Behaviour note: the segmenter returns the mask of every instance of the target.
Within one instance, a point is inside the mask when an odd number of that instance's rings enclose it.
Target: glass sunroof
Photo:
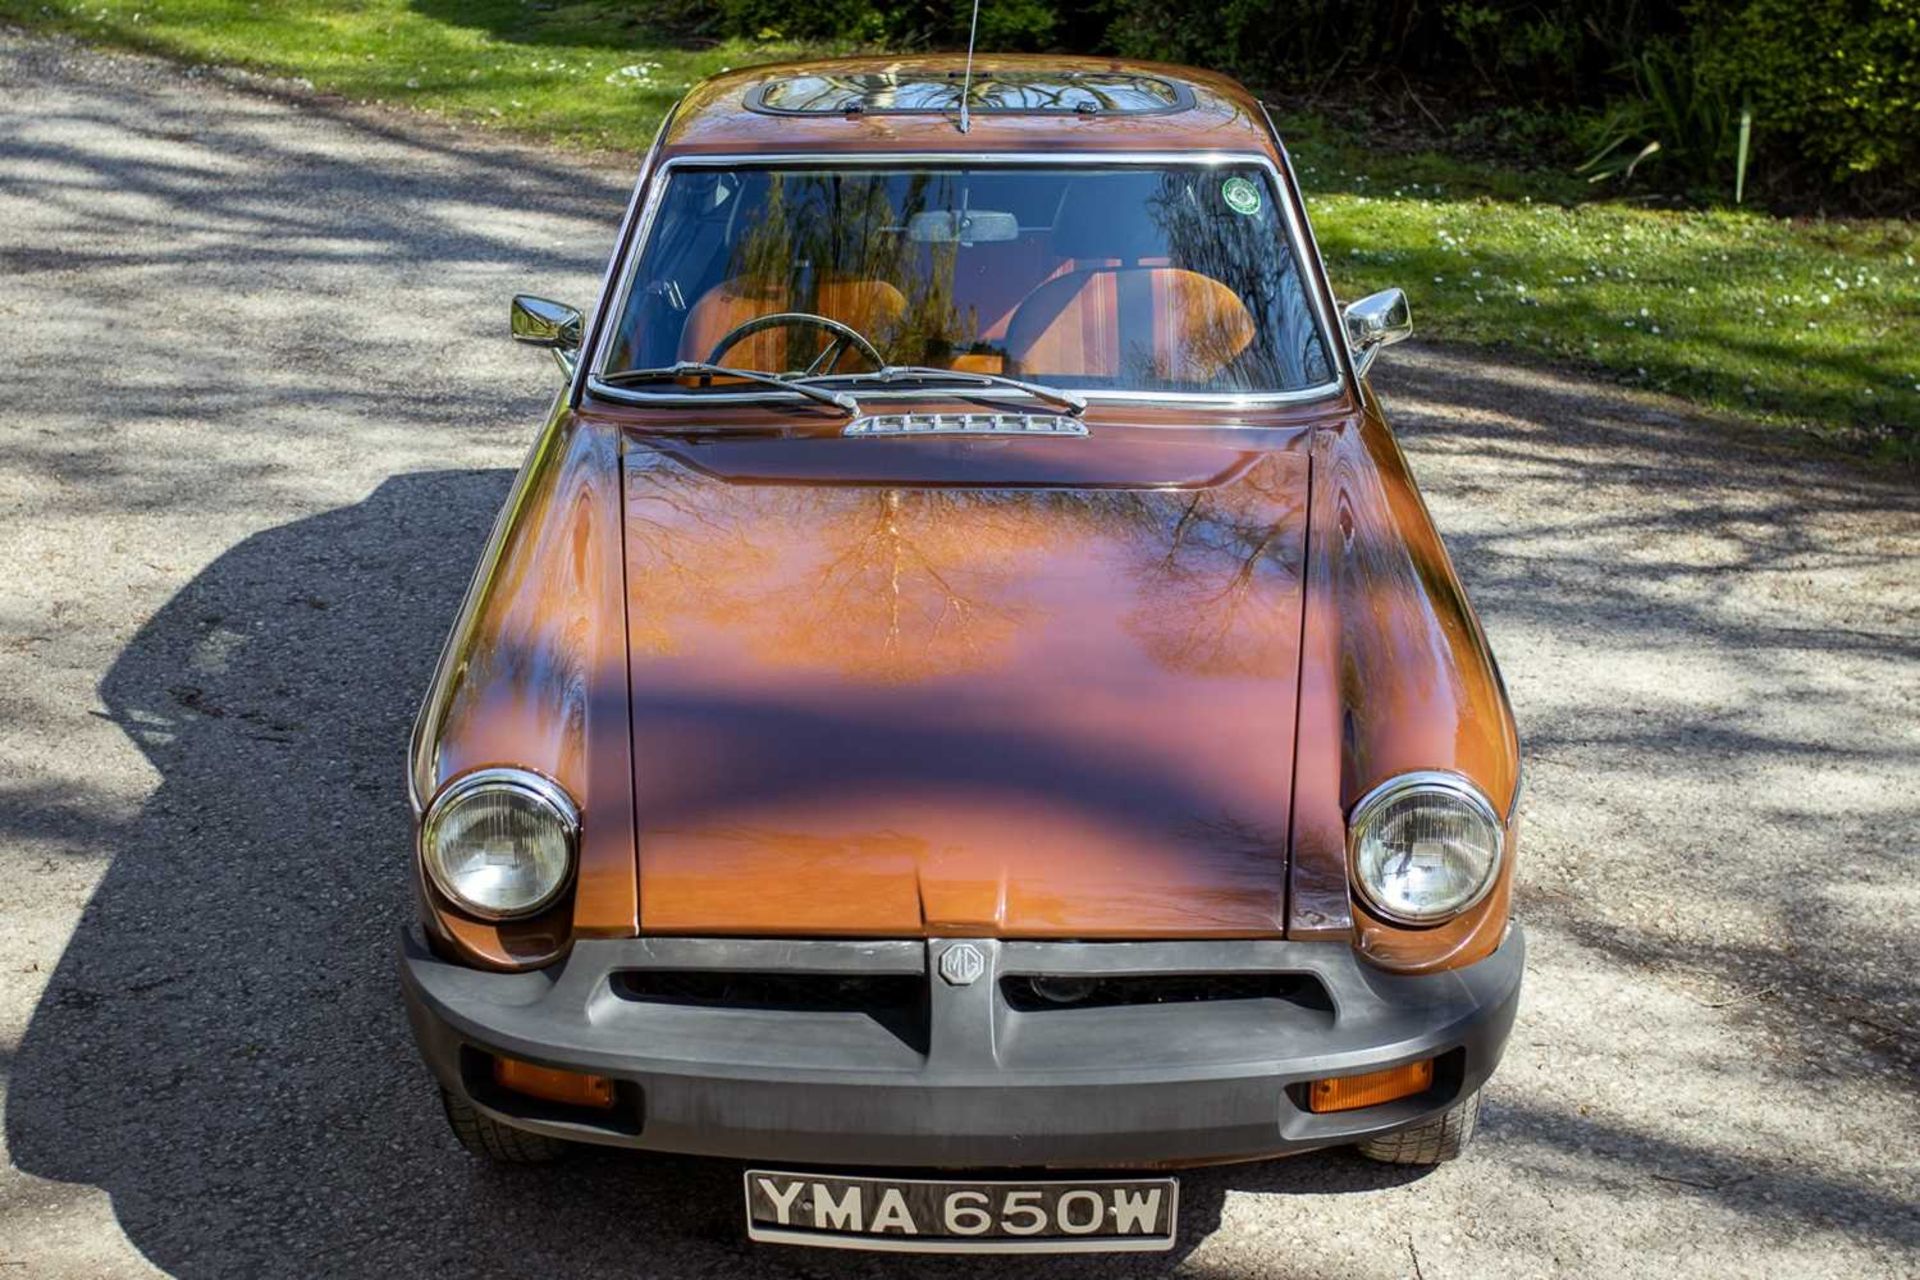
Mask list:
[[[1178,110],[1191,105],[1191,96],[1182,84],[1139,73],[991,71],[975,71],[968,100],[970,111],[983,114],[1145,114]],[[964,80],[963,73],[901,72],[801,75],[762,84],[749,99],[750,107],[778,114],[953,113],[959,110]]]

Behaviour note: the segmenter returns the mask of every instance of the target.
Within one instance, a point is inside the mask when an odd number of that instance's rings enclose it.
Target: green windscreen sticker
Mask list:
[[[1222,187],[1222,196],[1228,207],[1235,212],[1244,215],[1252,215],[1259,212],[1262,203],[1260,193],[1254,183],[1243,177],[1227,178]]]

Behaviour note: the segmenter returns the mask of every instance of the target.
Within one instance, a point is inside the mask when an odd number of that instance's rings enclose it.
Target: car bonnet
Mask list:
[[[1276,935],[1282,928],[1299,662],[1308,465],[1301,431],[1195,432],[1095,427],[1089,438],[1055,440],[628,437],[624,455],[626,580],[641,929],[652,932],[901,936],[958,932],[1023,936]]]

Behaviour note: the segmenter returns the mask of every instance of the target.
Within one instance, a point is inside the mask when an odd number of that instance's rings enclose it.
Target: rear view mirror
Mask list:
[[[1364,377],[1381,348],[1404,340],[1412,334],[1410,307],[1403,290],[1391,288],[1368,296],[1349,304],[1344,312],[1344,322],[1357,376]]]
[[[510,316],[511,336],[515,341],[552,350],[563,372],[571,379],[577,363],[583,330],[583,316],[578,310],[560,303],[530,295],[518,295],[513,298]]]
[[[1016,216],[1010,212],[985,210],[967,210],[961,211],[931,210],[914,214],[909,220],[907,234],[909,240],[918,243],[972,243],[1010,241],[1018,238],[1019,228]]]

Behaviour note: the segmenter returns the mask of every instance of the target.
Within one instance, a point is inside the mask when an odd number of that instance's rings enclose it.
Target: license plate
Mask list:
[[[1052,1181],[961,1181],[855,1177],[748,1170],[745,1179],[748,1236],[752,1240],[825,1247],[933,1252],[1022,1252],[1165,1251],[1175,1238],[1178,1186],[1174,1178]]]

